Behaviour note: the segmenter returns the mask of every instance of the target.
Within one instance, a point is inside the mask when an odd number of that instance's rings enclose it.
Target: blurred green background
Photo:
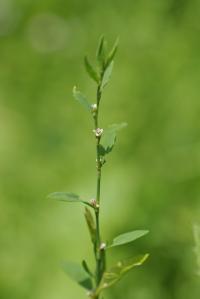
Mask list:
[[[0,0],[0,287],[0,298],[5,299],[32,299],[85,298],[85,292],[65,276],[60,268],[61,260],[81,261],[85,257],[93,264],[92,250],[83,216],[83,207],[46,200],[46,195],[55,191],[73,191],[89,199],[95,195],[95,152],[91,129],[92,123],[87,114],[72,98],[72,87],[76,85],[94,102],[95,84],[88,78],[83,66],[83,57],[86,52],[94,59],[98,37],[104,32],[111,46],[116,36],[120,35],[120,45],[111,82],[106,89],[101,105],[101,126],[126,121],[129,126],[119,134],[117,145],[103,170],[102,193],[102,232],[105,240],[132,229],[147,228],[151,231],[148,236],[130,245],[110,250],[108,258],[109,264],[121,257],[127,257],[135,254],[149,252],[151,256],[144,266],[132,271],[117,285],[105,293],[105,298],[125,299],[199,299],[200,278],[196,276],[196,263],[193,246],[192,224],[200,221],[200,104],[199,98],[200,76],[200,4],[199,0],[134,0],[91,1],[71,0]]]

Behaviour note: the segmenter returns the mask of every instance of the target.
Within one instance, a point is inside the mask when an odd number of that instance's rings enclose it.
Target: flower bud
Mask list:
[[[100,246],[100,250],[104,250],[106,247],[106,243],[101,243]]]
[[[98,138],[101,137],[102,133],[103,135],[103,129],[102,128],[98,128],[95,130],[92,131],[94,132],[96,137]]]
[[[93,113],[97,111],[97,104],[95,103],[93,104],[91,104],[91,110]]]
[[[98,209],[100,207],[96,200],[97,199],[92,199],[91,198],[90,203],[95,209]]]

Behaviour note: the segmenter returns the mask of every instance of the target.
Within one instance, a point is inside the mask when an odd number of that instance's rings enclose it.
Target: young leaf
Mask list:
[[[116,141],[116,132],[123,128],[127,126],[127,123],[123,123],[119,124],[115,124],[111,125],[106,129],[104,131],[101,140],[100,149],[100,153],[103,157],[106,153],[107,154],[112,151],[113,148]]]
[[[120,235],[113,239],[112,243],[106,248],[109,248],[118,246],[132,242],[141,237],[145,235],[150,231],[147,230],[137,230],[129,232]]]
[[[89,61],[87,57],[86,55],[84,61],[86,70],[89,75],[93,80],[97,82],[98,85],[99,82],[99,78],[98,74],[92,66]]]
[[[86,98],[81,92],[76,89],[76,86],[74,86],[73,91],[73,95],[76,101],[77,100],[86,110],[91,111],[91,106],[89,102],[88,102]]]
[[[90,277],[94,277],[93,273],[91,271],[88,266],[86,261],[84,259],[82,262],[82,266],[85,271],[87,272]]]
[[[76,194],[71,192],[55,192],[50,194],[49,193],[48,198],[57,200],[61,201],[70,202],[75,202],[75,203],[79,202],[85,204],[89,206],[90,206],[92,205],[88,202],[83,200],[79,197],[80,196]]]
[[[85,217],[88,227],[90,233],[91,239],[94,245],[96,238],[96,226],[92,215],[89,209],[86,206],[85,211]]]
[[[148,258],[149,254],[145,254],[137,257],[131,258],[121,261],[118,262],[115,266],[108,270],[104,272],[103,276],[99,285],[96,291],[96,295],[99,295],[100,292],[105,289],[110,287],[120,280],[122,277],[122,276],[135,267],[142,265],[146,260]]]
[[[96,54],[97,59],[101,67],[105,66],[104,65],[105,57],[105,40],[103,34],[100,38],[99,43]]]
[[[90,276],[85,271],[82,267],[81,265],[71,262],[64,262],[62,266],[64,271],[71,279],[75,281],[82,286],[82,287],[88,289],[86,290],[91,290],[93,286],[92,287],[92,282]]]
[[[113,46],[113,47],[108,55],[108,57],[106,63],[106,67],[108,67],[111,62],[114,58],[117,51],[119,42],[119,38],[117,38]]]
[[[114,63],[113,60],[106,69],[103,75],[103,76],[100,88],[101,92],[102,92],[105,87],[108,83],[110,79],[111,76]]]

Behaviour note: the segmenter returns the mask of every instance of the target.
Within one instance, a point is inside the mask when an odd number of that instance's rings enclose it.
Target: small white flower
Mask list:
[[[103,129],[102,128],[98,128],[95,130],[92,131],[94,132],[96,137],[101,137],[101,136],[103,133]]]
[[[95,200],[94,198],[90,200],[90,203],[93,207],[98,209],[100,207],[96,200],[96,198]]]
[[[100,246],[100,250],[104,250],[106,247],[106,243],[101,243]]]
[[[95,103],[93,104],[91,104],[91,108],[92,112],[96,112],[97,110],[97,104]]]

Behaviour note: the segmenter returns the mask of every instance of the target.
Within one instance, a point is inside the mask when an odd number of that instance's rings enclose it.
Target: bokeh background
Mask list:
[[[192,226],[200,221],[200,105],[199,95],[200,83],[200,2],[196,0],[123,0],[82,1],[78,0],[0,0],[0,287],[0,298],[5,299],[38,299],[85,298],[85,291],[65,276],[60,267],[61,260],[81,261],[84,257],[93,265],[92,250],[81,206],[55,202],[46,199],[46,195],[55,191],[73,191],[89,199],[95,195],[95,152],[91,129],[92,123],[87,113],[72,98],[72,87],[76,85],[94,102],[95,86],[83,69],[83,55],[88,52],[93,62],[99,36],[104,32],[111,46],[116,37],[120,35],[120,45],[111,82],[105,91],[101,109],[101,126],[126,121],[129,126],[119,134],[117,145],[103,170],[102,193],[102,233],[106,240],[131,229],[148,228],[151,234],[134,243],[109,252],[108,263],[139,253],[149,252],[151,256],[144,266],[134,270],[105,294],[105,298],[125,299],[198,299],[200,290],[200,279],[196,274],[196,261],[193,249],[194,245]]]

